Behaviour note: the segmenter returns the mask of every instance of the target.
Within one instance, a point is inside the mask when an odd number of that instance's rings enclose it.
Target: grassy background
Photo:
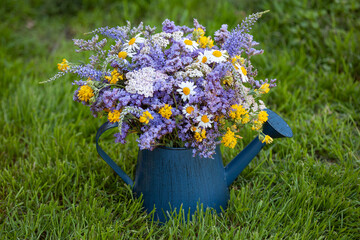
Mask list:
[[[169,239],[360,239],[360,130],[360,46],[360,4],[357,0],[315,1],[300,0],[216,1],[165,0],[151,1],[40,0],[18,1],[4,0],[0,8],[0,231],[0,239],[126,239],[130,238]],[[231,187],[231,197],[227,211],[219,215],[211,215],[209,210],[194,217],[194,221],[187,223],[181,222],[181,216],[176,216],[164,225],[157,225],[141,209],[141,199],[134,198],[130,190],[96,153],[94,141],[96,130],[106,119],[94,119],[86,107],[72,101],[73,88],[70,76],[45,85],[37,84],[57,72],[56,65],[63,57],[74,60],[83,58],[82,54],[75,54],[71,39],[79,37],[97,27],[123,25],[126,20],[159,26],[166,17],[180,24],[190,25],[194,16],[213,34],[224,22],[232,28],[250,13],[271,9],[251,31],[266,53],[253,59],[259,70],[259,77],[273,77],[278,79],[278,87],[270,92],[267,101],[268,107],[282,115],[293,129],[294,138],[276,140],[250,164]],[[127,145],[114,145],[111,132],[103,141],[103,146],[130,175],[134,177],[137,149],[132,136]],[[241,144],[234,151],[224,150],[223,155],[225,164],[243,148]],[[248,143],[252,137],[245,131],[244,143]]]

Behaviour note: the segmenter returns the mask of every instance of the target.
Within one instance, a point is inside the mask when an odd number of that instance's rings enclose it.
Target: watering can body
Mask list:
[[[155,207],[155,218],[163,222],[168,213],[177,212],[180,208],[184,209],[185,217],[190,212],[191,216],[197,208],[197,204],[202,204],[204,208],[210,207],[214,209],[218,212],[221,212],[221,208],[225,209],[229,198],[229,193],[224,173],[224,168],[221,157],[219,145],[213,158],[202,158],[198,156],[193,157],[192,149],[182,148],[157,148],[152,151],[148,150],[139,150],[137,166],[133,190],[137,196],[143,195],[143,205],[146,210],[150,211]]]
[[[229,192],[228,188],[231,184],[243,170],[259,152],[265,144],[257,137],[224,168],[219,145],[217,146],[216,151],[212,158],[202,158],[198,156],[193,156],[192,149],[186,148],[174,148],[158,147],[152,151],[148,150],[139,150],[136,171],[134,182],[99,146],[98,141],[102,133],[109,129],[117,126],[117,123],[105,123],[99,129],[96,136],[96,146],[99,154],[127,184],[131,186],[136,196],[142,196],[143,200],[143,205],[146,211],[151,212],[155,207],[155,220],[166,221],[168,214],[174,212],[184,209],[185,216],[192,215],[201,204],[204,209],[209,207],[220,213],[222,209],[226,209],[229,198]],[[289,126],[276,114],[270,110],[266,109],[269,115],[268,120],[264,125],[263,132],[273,138],[292,137],[292,132]]]

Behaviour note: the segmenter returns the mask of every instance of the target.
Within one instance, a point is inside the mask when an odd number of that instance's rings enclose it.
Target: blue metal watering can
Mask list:
[[[136,173],[134,182],[98,145],[98,141],[102,133],[111,128],[117,127],[117,123],[109,123],[107,122],[100,127],[96,136],[96,145],[98,153],[123,180],[132,187],[134,193],[138,196],[143,195],[143,205],[146,210],[150,212],[155,208],[155,220],[166,221],[167,215],[173,211],[177,211],[181,208],[187,213],[191,215],[196,211],[198,204],[202,204],[204,208],[210,207],[214,209],[218,212],[226,208],[229,197],[229,192],[228,188],[237,177],[265,145],[257,137],[224,168],[219,145],[212,159],[208,158],[193,157],[191,148],[176,148],[158,147],[152,151],[148,150],[140,150],[138,156]],[[271,110],[266,109],[268,115],[268,120],[263,127],[263,133],[273,138],[292,137],[293,134],[291,129],[283,119]]]

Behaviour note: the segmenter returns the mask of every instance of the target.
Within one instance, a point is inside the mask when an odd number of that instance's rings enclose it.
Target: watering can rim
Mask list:
[[[281,117],[276,113],[269,109],[263,109],[268,113],[269,117],[265,124],[271,126],[281,137],[285,137],[289,138],[293,137],[293,133],[292,130],[283,118]]]
[[[157,148],[153,148],[155,149],[159,148],[167,150],[191,150],[195,148],[180,147],[173,147],[159,146],[155,147]]]

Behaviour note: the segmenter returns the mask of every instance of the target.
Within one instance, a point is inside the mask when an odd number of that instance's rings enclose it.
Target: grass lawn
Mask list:
[[[181,0],[136,1],[55,0],[51,1],[39,0],[18,1],[4,0],[0,8],[0,231],[0,239],[256,239],[360,239],[360,26],[360,2],[356,0],[320,1],[294,0],[274,1],[270,0],[244,1],[199,1]],[[76,53],[71,40],[98,27],[124,25],[127,19],[137,25],[141,20],[147,25],[161,26],[163,19],[168,18],[180,25],[190,25],[195,17],[212,34],[225,23],[231,28],[252,12],[271,10],[253,28],[252,33],[266,53],[253,58],[253,64],[259,69],[259,79],[266,77],[278,78],[278,87],[270,92],[266,102],[268,107],[282,116],[290,125],[294,133],[294,138],[276,140],[259,154],[230,187],[230,199],[227,211],[214,216],[209,209],[203,214],[196,214],[191,222],[182,222],[182,216],[175,216],[162,226],[152,222],[152,216],[142,211],[141,199],[134,198],[130,189],[97,154],[95,146],[95,132],[106,119],[94,119],[87,108],[71,99],[75,89],[69,76],[44,85],[37,84],[57,73],[57,64],[63,58],[77,60],[85,56]],[[113,130],[103,138],[102,145],[130,176],[134,176],[137,152],[135,136],[131,136],[126,145],[113,144]],[[228,163],[254,137],[248,132],[244,132],[244,141],[233,150],[223,150],[224,164]]]

